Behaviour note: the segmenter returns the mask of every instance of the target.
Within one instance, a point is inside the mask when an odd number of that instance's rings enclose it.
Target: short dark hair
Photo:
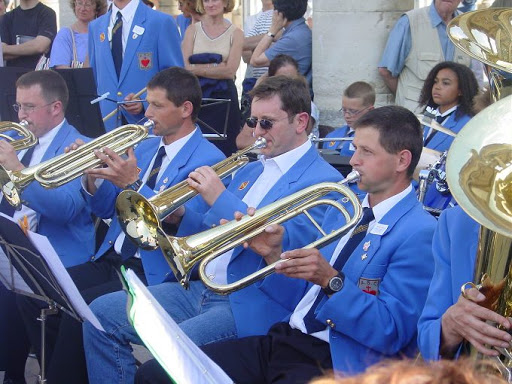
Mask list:
[[[284,54],[279,54],[272,59],[269,64],[268,71],[268,76],[275,76],[276,73],[279,69],[288,65],[290,65],[296,68],[298,73],[298,62],[292,57],[288,55]]]
[[[375,104],[376,95],[374,87],[370,84],[366,82],[362,81],[358,81],[349,85],[345,90],[343,95],[348,98],[358,98],[362,99],[364,106],[370,106]]]
[[[293,21],[303,17],[307,9],[307,0],[273,0],[274,9],[279,12],[282,13],[285,18],[289,21]]]
[[[28,88],[37,85],[41,86],[42,96],[48,104],[55,101],[61,101],[63,107],[63,111],[65,111],[67,107],[69,99],[69,94],[66,82],[60,74],[52,70],[41,70],[37,71],[33,71],[23,74],[16,82],[16,88]]]
[[[409,150],[412,155],[411,162],[407,170],[407,175],[411,178],[419,161],[423,147],[423,138],[421,124],[415,115],[407,109],[399,106],[385,106],[371,110],[361,117],[352,125],[356,132],[358,128],[372,128],[379,131],[379,143],[389,154],[395,154],[403,150]]]
[[[279,96],[282,105],[281,109],[287,113],[291,122],[296,114],[306,112],[311,116],[311,100],[307,82],[304,77],[300,76],[291,78],[282,75],[265,78],[263,81],[250,91],[250,95],[253,101],[256,99],[269,99],[275,95]]]
[[[191,115],[192,121],[196,120],[201,107],[202,93],[199,82],[196,76],[187,70],[180,67],[171,67],[157,73],[147,84],[147,89],[161,88],[165,90],[167,95],[167,98],[177,106],[181,106],[186,101],[190,101],[193,107],[193,111]]]
[[[478,94],[479,88],[476,78],[472,70],[465,65],[449,61],[445,61],[438,64],[432,68],[425,81],[421,92],[419,101],[420,105],[436,108],[439,106],[432,101],[432,91],[435,79],[439,71],[443,69],[449,69],[454,72],[458,80],[458,86],[461,94],[459,98],[459,105],[456,111],[456,118],[466,114],[473,117],[473,99]]]

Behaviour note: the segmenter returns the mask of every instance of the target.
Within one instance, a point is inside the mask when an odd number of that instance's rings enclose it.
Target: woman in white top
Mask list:
[[[234,0],[198,0],[197,5],[198,12],[203,14],[201,21],[187,28],[182,45],[185,67],[200,78],[203,91],[203,97],[226,99],[231,99],[231,105],[227,129],[228,138],[224,141],[217,141],[219,147],[227,156],[236,150],[235,139],[240,129],[241,118],[237,92],[233,80],[240,63],[244,37],[242,30],[232,24],[224,18],[224,14],[232,11],[234,6]],[[224,129],[225,105],[220,104],[217,110],[212,107],[204,109],[198,117],[221,133]],[[198,54],[206,54],[206,56],[198,60],[190,60],[196,58]]]

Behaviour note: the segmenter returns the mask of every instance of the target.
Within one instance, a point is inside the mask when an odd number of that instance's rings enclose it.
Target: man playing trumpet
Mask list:
[[[309,282],[309,289],[289,316],[272,326],[266,335],[225,341],[201,347],[237,383],[304,383],[330,369],[348,374],[362,372],[370,365],[382,359],[405,355],[414,355],[416,348],[416,324],[426,297],[426,292],[433,270],[430,246],[436,220],[425,212],[416,197],[410,181],[422,149],[421,124],[411,112],[401,107],[389,106],[370,111],[355,123],[354,154],[350,163],[360,174],[359,188],[368,192],[362,203],[363,215],[358,225],[339,240],[319,249],[298,249],[282,253],[283,228],[279,226],[267,227],[266,232],[252,240],[250,246],[265,258],[266,264],[281,260],[275,271],[280,275]],[[142,367],[137,376],[137,383],[169,382],[167,376],[158,365],[153,362]],[[340,213],[335,210],[326,212],[323,228],[326,233],[343,221]]]
[[[123,234],[114,209],[117,195],[124,189],[133,189],[146,196],[151,196],[185,179],[192,170],[204,164],[213,164],[223,159],[223,154],[203,137],[195,122],[201,105],[201,91],[197,78],[189,72],[179,67],[173,67],[160,72],[152,78],[148,85],[146,117],[154,121],[154,132],[157,136],[144,141],[134,150],[129,148],[126,159],[107,148],[95,153],[104,163],[106,167],[87,170],[82,182],[83,186],[82,194],[98,217],[112,219],[107,233],[97,252],[91,256],[88,262],[68,270],[86,302],[106,293],[122,289],[117,272],[122,264],[135,271],[145,283],[154,284],[164,281],[168,267],[160,251],[141,251]],[[50,362],[48,366],[48,381],[58,383],[87,383],[87,376],[83,354],[81,324],[63,313],[61,325],[53,319],[51,333],[54,337],[49,343],[48,354]],[[39,346],[39,325],[36,320],[39,303],[27,299],[23,305],[33,344]]]
[[[306,82],[302,79],[277,76],[265,80],[252,91],[252,114],[247,123],[255,129],[255,135],[266,139],[268,145],[260,151],[264,157],[259,161],[249,164],[237,173],[226,189],[211,167],[200,167],[190,174],[188,183],[201,194],[201,198],[186,204],[177,235],[187,235],[218,225],[222,218],[232,217],[236,210],[245,210],[249,206],[264,206],[313,184],[325,181],[340,181],[341,175],[322,159],[309,141],[306,132],[309,118],[311,102]],[[260,284],[253,284],[228,296],[220,296],[206,288],[201,281],[190,281],[190,290],[186,291],[178,283],[170,282],[151,287],[151,292],[196,344],[200,345],[223,339],[227,339],[265,333],[272,324],[288,315],[305,291],[306,285],[304,281],[288,279],[275,275],[266,279]],[[127,319],[125,292],[119,292],[98,298],[90,306],[107,332],[99,332],[87,323],[84,327],[84,338],[90,383],[132,383],[135,372],[135,361],[131,353],[130,342],[141,343]],[[209,265],[207,273],[216,284],[231,283],[265,266],[260,256],[240,246],[222,255]],[[301,215],[285,224],[285,244],[292,249],[306,245],[316,237],[316,229]],[[309,212],[320,222],[324,210],[321,206]]]

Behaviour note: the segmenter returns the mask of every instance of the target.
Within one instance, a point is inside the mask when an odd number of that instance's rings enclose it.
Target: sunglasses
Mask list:
[[[267,119],[262,119],[258,120],[258,119],[254,117],[250,117],[246,119],[246,123],[248,127],[252,128],[256,128],[256,127],[259,121],[260,127],[264,130],[270,130],[275,122],[289,118],[288,116],[287,116],[280,119],[273,120]]]

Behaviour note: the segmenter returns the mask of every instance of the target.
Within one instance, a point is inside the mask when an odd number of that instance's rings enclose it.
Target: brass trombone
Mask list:
[[[234,220],[225,224],[188,237],[175,237],[166,235],[160,226],[157,231],[158,243],[165,257],[177,279],[183,287],[187,288],[191,270],[199,262],[199,275],[204,284],[214,292],[225,295],[243,288],[273,273],[277,264],[283,261],[278,261],[231,284],[221,285],[215,283],[210,280],[205,272],[208,263],[219,256],[263,232],[268,225],[279,224],[300,214],[304,213],[323,236],[314,242],[303,248],[310,248],[321,247],[341,237],[360,220],[362,209],[358,198],[345,184],[357,181],[359,177],[358,171],[352,171],[345,179],[337,183],[333,182],[325,182],[308,187],[304,189],[257,210],[254,216],[245,215],[240,221]],[[330,205],[338,209],[346,219],[346,224],[338,229],[328,234],[323,231],[318,223],[313,219],[307,210],[323,204]],[[346,197],[355,209],[352,218],[343,205],[337,201],[321,198],[332,192],[336,192]]]
[[[129,190],[122,191],[119,195],[116,201],[116,211],[121,226],[127,237],[131,239],[137,246],[146,250],[154,250],[158,248],[157,235],[157,228],[161,225],[161,221],[190,199],[197,195],[197,191],[190,187],[185,180],[148,199],[138,192]],[[246,154],[257,149],[265,148],[266,144],[266,139],[260,137],[251,145],[237,152],[228,158],[218,163],[212,167],[219,177],[222,179],[230,175],[245,165],[249,161]]]
[[[4,139],[10,143],[14,148],[17,151],[31,147],[37,144],[37,139],[33,133],[27,128],[28,122],[23,119],[20,123],[8,122],[9,121],[0,122],[0,138]],[[22,138],[16,140],[3,132],[14,131]]]
[[[25,187],[35,180],[39,182],[43,187],[49,189],[58,187],[82,175],[85,170],[99,166],[101,162],[93,152],[107,146],[118,154],[122,154],[129,148],[146,138],[154,123],[149,120],[143,125],[128,124],[113,130],[81,146],[76,150],[59,155],[51,159],[34,166],[25,168],[19,171],[10,171],[0,166],[0,187],[5,198],[17,210],[21,209],[21,193]]]

